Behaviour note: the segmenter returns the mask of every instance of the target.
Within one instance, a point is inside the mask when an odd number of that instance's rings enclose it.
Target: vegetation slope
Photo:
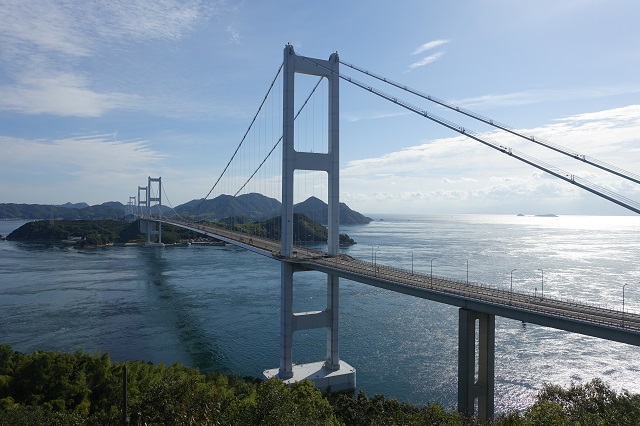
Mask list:
[[[90,355],[80,352],[72,354],[40,351],[27,355],[13,351],[8,345],[0,345],[0,425],[117,425],[121,419],[123,370],[126,365],[128,384],[128,411],[131,425],[351,425],[358,426],[381,425],[437,425],[444,426],[481,425],[475,419],[466,419],[456,412],[448,412],[436,404],[421,406],[400,402],[377,395],[370,399],[362,392],[355,397],[345,394],[322,395],[310,382],[304,381],[289,387],[274,379],[268,381],[209,373],[204,374],[178,364],[167,366],[138,361],[113,364],[107,354]],[[547,384],[539,394],[534,404],[524,411],[505,414],[489,424],[494,426],[603,425],[640,425],[640,395],[614,391],[599,379],[588,383],[564,388]]]
[[[280,240],[281,230],[281,217],[279,216],[263,221],[246,221],[244,217],[235,217],[227,218],[219,222],[211,223],[209,225],[217,226],[221,226],[252,235],[276,240]],[[294,213],[293,218],[293,243],[297,245],[309,245],[326,243],[328,239],[328,231],[326,227],[313,220],[306,215],[301,213]],[[357,243],[346,234],[339,234],[339,244],[344,246]]]
[[[86,247],[114,244],[133,243],[146,241],[146,235],[139,232],[138,223],[121,220],[107,219],[109,220],[74,220],[38,221],[28,222],[8,235],[7,240],[26,241],[53,242],[68,240],[77,240],[77,246]],[[197,238],[199,234],[180,228],[168,225],[163,225],[163,242],[170,244]]]
[[[6,236],[8,240],[50,242],[55,242],[69,240],[77,240],[76,247],[91,247],[115,244],[133,243],[146,241],[146,235],[139,232],[138,223],[121,220],[64,220],[48,221],[30,221]],[[276,239],[280,238],[280,217],[260,222],[251,222],[242,217],[231,217],[218,222],[207,223],[212,226],[217,226],[244,232],[252,235]],[[294,244],[319,244],[326,243],[328,234],[327,228],[313,221],[303,214],[294,214]],[[162,239],[164,243],[169,244],[200,238],[201,234],[178,227],[164,224]],[[340,234],[340,245],[356,244],[347,234]]]

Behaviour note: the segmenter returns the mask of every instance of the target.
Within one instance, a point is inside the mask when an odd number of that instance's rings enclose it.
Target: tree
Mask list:
[[[310,380],[304,380],[288,386],[278,379],[273,378],[262,383],[258,388],[257,394],[256,423],[265,426],[288,425],[322,426],[327,425],[341,425],[340,421],[335,417],[332,407]]]

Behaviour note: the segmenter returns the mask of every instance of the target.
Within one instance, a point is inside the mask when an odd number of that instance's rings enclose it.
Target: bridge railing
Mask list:
[[[332,258],[319,249],[299,245],[294,247],[294,253],[290,260],[297,262],[317,263],[336,269],[346,270],[359,275],[385,280],[395,284],[416,287],[436,293],[463,298],[525,311],[534,312],[626,330],[640,331],[640,315],[634,313],[600,307],[581,302],[535,296],[525,293],[503,289],[483,283],[472,281],[468,282],[437,275],[427,274],[389,265],[357,259],[344,254]],[[213,227],[191,222],[164,221],[214,234],[270,252],[274,258],[282,259],[279,253],[279,241],[223,228]]]
[[[507,306],[511,309],[517,309],[570,319],[574,321],[582,321],[593,324],[597,324],[613,328],[640,331],[640,315],[633,313],[599,307],[575,301],[562,300],[546,297],[540,297],[490,286],[475,282],[468,282],[434,275],[412,272],[406,269],[354,259],[347,260],[336,258],[326,259],[325,264],[337,264],[341,267],[362,275],[387,280],[394,283],[427,289],[432,292],[460,296],[466,299],[475,300],[496,305]]]

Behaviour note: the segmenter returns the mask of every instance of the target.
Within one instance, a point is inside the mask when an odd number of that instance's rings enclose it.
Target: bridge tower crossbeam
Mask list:
[[[295,258],[293,247],[293,233],[294,175],[296,170],[325,171],[328,177],[328,256],[339,256],[339,59],[337,53],[332,54],[328,60],[310,59],[296,55],[292,46],[287,44],[284,51],[283,94],[283,133],[281,255],[280,367],[264,371],[266,377],[278,377],[288,383],[310,379],[320,388],[336,391],[356,389],[356,370],[339,358],[339,276],[327,274],[327,307],[321,311],[293,313],[293,300],[294,273],[304,271],[292,262]],[[296,151],[294,141],[294,89],[296,72],[326,78],[328,82],[328,153],[320,153]],[[294,366],[292,359],[293,334],[296,330],[327,328],[327,342],[326,359],[319,362]]]

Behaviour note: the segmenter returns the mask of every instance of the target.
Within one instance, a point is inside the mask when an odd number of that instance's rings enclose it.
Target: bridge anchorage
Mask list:
[[[280,356],[280,367],[264,371],[266,378],[277,377],[289,383],[310,379],[317,387],[334,391],[354,390],[356,386],[356,369],[339,359],[339,276],[327,272],[327,308],[322,311],[293,313],[293,296],[294,274],[307,270],[293,262],[293,228],[294,170],[326,171],[328,178],[328,256],[339,256],[339,61],[337,53],[332,54],[328,60],[315,59],[311,62],[304,57],[296,55],[292,46],[288,44],[284,50],[283,87],[282,190],[281,257]],[[328,153],[317,153],[296,151],[294,141],[294,85],[296,72],[326,78],[328,82]],[[315,363],[294,365],[292,359],[293,332],[316,328],[327,328],[326,359]]]

